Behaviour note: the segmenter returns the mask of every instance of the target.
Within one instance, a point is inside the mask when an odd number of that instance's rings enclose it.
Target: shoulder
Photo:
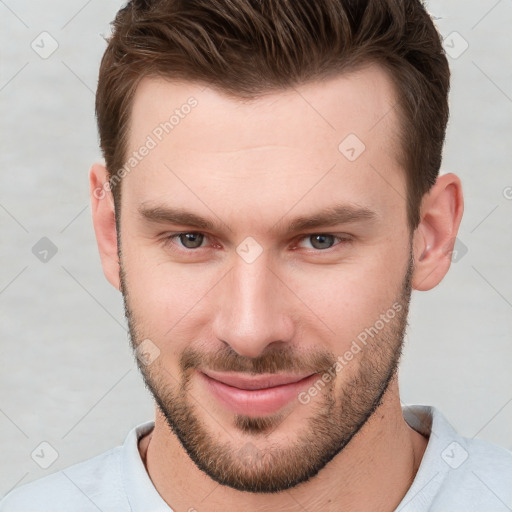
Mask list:
[[[421,406],[413,406],[404,411],[404,416],[411,427],[430,438],[414,482],[398,510],[402,512],[410,510],[427,510],[431,512],[452,512],[456,511],[473,512],[506,512],[512,510],[512,452],[504,448],[487,441],[464,437],[458,434],[443,415],[435,407]]]
[[[0,503],[0,512],[71,512],[85,512],[102,510],[104,512],[129,510],[128,504],[124,502],[125,498],[120,470],[120,456],[122,447],[119,446],[85,461],[76,464],[52,474],[16,488],[4,497]]]
[[[483,440],[460,437],[449,445],[442,455],[448,466],[448,472],[446,482],[447,486],[471,497],[475,504],[488,506],[492,503],[496,504],[494,510],[506,510],[512,508],[512,452],[504,448]]]

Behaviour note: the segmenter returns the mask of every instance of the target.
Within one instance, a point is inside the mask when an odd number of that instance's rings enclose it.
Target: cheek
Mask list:
[[[315,271],[294,273],[293,282],[290,286],[302,300],[303,317],[300,321],[305,329],[311,331],[313,325],[321,331],[322,339],[330,340],[328,348],[337,353],[343,352],[364,329],[373,326],[377,320],[391,308],[400,295],[405,265],[404,255],[387,255],[382,247],[374,258],[365,257],[364,261],[354,261],[349,264],[315,269]]]
[[[211,268],[192,265],[177,265],[161,259],[156,260],[151,258],[152,250],[145,251],[135,242],[131,245],[123,246],[123,268],[125,275],[126,285],[129,295],[130,307],[135,318],[140,332],[158,339],[164,339],[175,336],[179,332],[189,328],[191,319],[196,319],[200,315],[208,301],[208,293],[215,293],[213,289],[218,278],[216,273]]]

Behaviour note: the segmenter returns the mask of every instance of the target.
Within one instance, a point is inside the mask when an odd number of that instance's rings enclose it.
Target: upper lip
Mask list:
[[[312,374],[269,374],[249,377],[249,376],[233,373],[228,373],[209,371],[202,371],[205,375],[213,379],[233,387],[248,390],[253,390],[269,388],[281,385],[289,384],[297,382],[311,376]]]

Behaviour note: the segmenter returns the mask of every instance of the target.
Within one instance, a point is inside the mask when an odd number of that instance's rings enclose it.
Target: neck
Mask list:
[[[154,431],[141,440],[139,447],[149,475],[160,495],[176,511],[197,509],[206,512],[222,509],[229,503],[231,508],[242,508],[248,512],[278,510],[293,512],[307,510],[332,512],[342,510],[357,512],[365,510],[384,512],[395,510],[411,485],[419,466],[428,440],[409,427],[402,416],[396,377],[391,383],[379,407],[359,432],[343,450],[312,479],[284,492],[272,494],[254,494],[242,492],[220,485],[198,469],[188,456],[175,436],[171,433],[165,419],[157,407]]]

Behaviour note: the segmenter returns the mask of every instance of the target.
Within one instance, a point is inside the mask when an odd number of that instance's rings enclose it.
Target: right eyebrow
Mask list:
[[[210,230],[214,230],[219,227],[217,224],[206,218],[189,211],[180,208],[159,206],[148,208],[141,206],[138,210],[144,219],[153,222],[184,225],[200,229]]]

